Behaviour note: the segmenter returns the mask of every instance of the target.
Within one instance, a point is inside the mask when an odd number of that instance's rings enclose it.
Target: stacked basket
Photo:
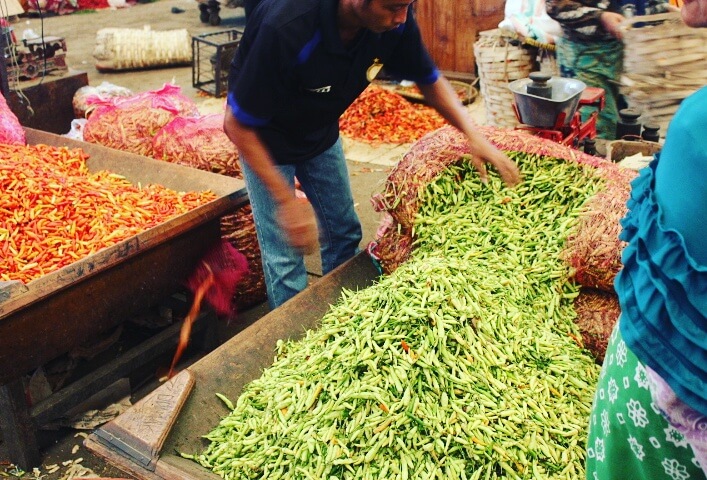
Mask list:
[[[630,104],[643,112],[642,122],[658,123],[665,134],[670,120],[683,99],[707,83],[707,29],[688,28],[682,21],[679,13],[665,13],[654,15],[635,17],[627,20],[623,27],[624,49],[624,74],[621,81],[623,93],[627,96]]]
[[[513,109],[513,95],[508,86],[514,80],[525,78],[535,69],[535,61],[536,53],[533,48],[525,46],[518,40],[506,35],[499,29],[483,31],[474,45],[474,50],[480,83],[480,89],[486,112],[486,120],[488,125],[505,128],[513,128],[519,124]]]

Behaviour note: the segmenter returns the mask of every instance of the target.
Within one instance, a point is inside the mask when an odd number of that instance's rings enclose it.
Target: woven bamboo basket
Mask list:
[[[96,43],[93,53],[96,62],[95,66],[98,71],[114,71],[185,65],[191,64],[192,57],[191,38],[187,29],[178,29],[162,31],[153,31],[148,25],[142,29],[122,28],[102,28],[96,32]]]
[[[536,65],[534,48],[522,45],[519,41],[506,35],[499,29],[480,32],[480,36],[473,46],[478,70],[480,89],[486,112],[486,121],[488,125],[505,128],[513,128],[519,124],[513,109],[513,95],[508,87],[509,83],[515,80],[525,78],[534,70]]]
[[[660,14],[634,17],[626,20],[622,27],[624,46],[624,73],[621,79],[622,91],[632,106],[641,110],[643,123],[650,122],[659,124],[663,133],[683,99],[696,91],[707,83],[707,29],[690,28],[684,24],[679,13],[671,12]]]

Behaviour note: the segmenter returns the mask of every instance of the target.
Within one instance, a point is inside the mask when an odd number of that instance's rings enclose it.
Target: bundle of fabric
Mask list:
[[[554,44],[557,37],[561,36],[562,33],[560,24],[548,16],[546,9],[544,0],[509,0],[505,2],[504,19],[499,25],[500,29],[513,31],[521,37],[531,39],[544,44]]]
[[[79,3],[75,0],[47,0],[43,1],[37,0],[27,0],[25,7],[25,12],[30,13],[45,14],[50,13],[60,15],[71,14],[79,9]]]
[[[71,14],[78,11],[87,11],[100,9],[104,9],[116,6],[119,0],[28,0],[24,5],[25,13],[40,14],[45,14],[49,13],[57,15],[62,15]],[[128,6],[137,2],[132,0],[128,2],[123,1],[121,6]]]
[[[236,178],[243,179],[238,161],[239,157],[237,149],[224,132],[223,127],[224,113],[195,117],[176,117],[158,131],[153,138],[153,158]],[[246,204],[236,211],[221,218],[221,238],[226,240],[238,251],[246,257],[249,271],[240,279],[232,302],[238,311],[266,300],[266,291],[260,251],[255,231],[254,221],[250,204]]]

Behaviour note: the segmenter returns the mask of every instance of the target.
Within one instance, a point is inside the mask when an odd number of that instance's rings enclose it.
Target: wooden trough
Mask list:
[[[189,479],[220,478],[196,463],[178,456],[178,452],[192,453],[203,449],[207,445],[201,437],[213,429],[228,412],[215,393],[220,393],[235,400],[246,384],[260,376],[263,369],[272,365],[277,340],[300,339],[307,330],[316,327],[331,305],[340,298],[342,289],[356,290],[370,286],[378,277],[378,271],[369,256],[364,252],[317,281],[300,294],[255,322],[247,328],[155,390],[123,414],[94,432],[84,441],[87,448],[122,470],[140,479]]]

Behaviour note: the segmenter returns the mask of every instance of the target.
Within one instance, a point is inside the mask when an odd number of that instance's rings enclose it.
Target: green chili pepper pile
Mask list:
[[[507,189],[495,174],[484,187],[468,162],[452,166],[426,188],[414,226],[416,247],[409,261],[371,287],[357,292],[347,291],[322,319],[321,327],[297,342],[281,342],[273,365],[243,391],[233,407],[233,411],[206,437],[211,443],[201,454],[186,455],[226,479],[282,478],[309,479],[390,479],[584,478],[586,428],[599,367],[578,344],[572,302],[579,289],[567,280],[568,273],[558,254],[586,199],[594,195],[600,184],[589,168],[538,155],[512,154],[525,178],[515,189]]]

